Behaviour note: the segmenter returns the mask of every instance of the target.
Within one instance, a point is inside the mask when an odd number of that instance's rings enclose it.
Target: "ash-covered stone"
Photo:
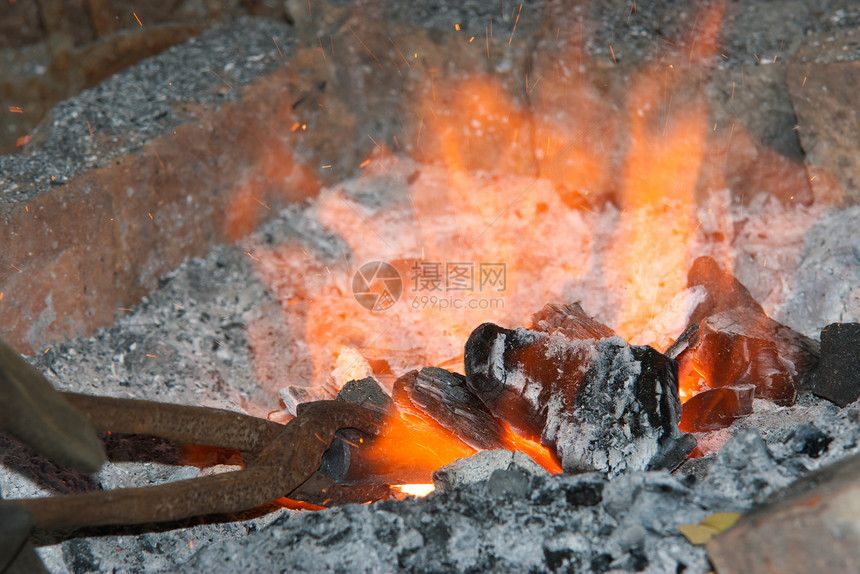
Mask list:
[[[493,473],[500,470],[507,471],[517,468],[528,474],[536,476],[548,476],[548,472],[522,452],[499,449],[480,451],[474,455],[467,458],[457,460],[433,472],[433,481],[438,492],[446,492],[462,487],[466,485],[488,480]]]
[[[819,366],[813,381],[812,392],[843,407],[857,400],[860,396],[860,323],[833,323],[821,331],[821,356]]]
[[[507,330],[487,322],[474,330],[466,345],[465,360],[467,383],[494,415],[511,425],[517,432],[556,450],[566,472],[597,470],[613,476],[626,469],[645,469],[660,450],[660,440],[664,432],[673,438],[681,435],[677,430],[679,407],[667,412],[662,407],[662,396],[673,388],[677,402],[677,380],[673,362],[666,359],[663,370],[656,368],[643,378],[643,362],[657,360],[649,353],[639,352],[639,358],[620,337],[569,339],[560,332],[551,334],[523,329]]]
[[[417,371],[412,371],[397,379],[394,386],[394,399],[400,405],[408,409],[413,408],[428,416],[445,428],[453,432],[467,444],[477,449],[498,449],[503,447],[505,430],[502,424],[468,386],[465,376],[435,367],[430,367]]]

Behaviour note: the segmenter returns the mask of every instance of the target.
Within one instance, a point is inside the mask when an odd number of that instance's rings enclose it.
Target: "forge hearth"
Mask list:
[[[813,507],[819,490],[805,491],[803,477],[818,469],[846,507],[857,490],[842,469],[856,466],[860,388],[856,376],[859,267],[857,165],[844,153],[854,145],[855,13],[793,3],[791,9],[755,1],[693,5],[542,2],[481,7],[420,1],[409,5],[319,2],[292,11],[293,25],[256,19],[233,21],[128,70],[58,106],[17,154],[0,158],[0,334],[61,390],[223,408],[283,424],[307,401],[337,398],[375,406],[393,430],[373,439],[349,428],[340,433],[321,463],[329,478],[306,483],[307,502],[326,507],[325,480],[377,490],[395,482],[435,482],[431,495],[309,512],[276,508],[148,526],[35,531],[31,540],[50,571],[474,571],[673,572],[743,571],[730,543],[695,544],[684,534],[705,529],[712,514],[740,513],[738,531],[760,523],[792,542],[799,531],[780,518]],[[103,437],[118,458],[91,476],[53,465],[5,435],[0,435],[0,494],[7,499],[159,484],[241,469],[239,458],[133,437]],[[816,548],[826,548],[835,565],[855,559],[850,546],[828,546],[828,533],[843,524],[834,503],[816,513]],[[797,543],[786,552],[788,566],[808,564],[809,548]],[[746,552],[774,553],[773,545],[750,536]]]

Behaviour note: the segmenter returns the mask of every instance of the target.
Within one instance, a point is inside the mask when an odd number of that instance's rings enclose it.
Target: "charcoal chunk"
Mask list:
[[[742,386],[724,387],[707,390],[694,396],[684,403],[680,426],[681,430],[687,432],[702,432],[716,430],[730,426],[736,420],[754,412],[752,408],[755,388],[752,384]]]
[[[685,388],[715,388],[753,384],[756,389],[756,397],[768,399],[785,406],[794,404],[798,392],[809,388],[819,357],[819,347],[816,342],[769,318],[747,290],[731,273],[720,268],[714,260],[708,257],[700,257],[694,263],[688,275],[688,287],[705,287],[705,299],[694,309],[687,327],[680,337],[665,353],[678,361],[681,377]]]
[[[820,336],[821,340],[821,355],[819,367],[815,375],[812,390],[814,394],[827,399],[843,407],[857,400],[860,396],[860,323],[834,323],[823,329]]]
[[[463,375],[435,367],[430,367],[417,371],[412,371],[399,378],[394,385],[394,400],[401,406],[406,402],[431,418],[445,428],[453,432],[465,443],[477,449],[492,450],[504,447],[505,430],[502,424],[466,384],[466,380]]]
[[[789,406],[795,402],[797,393],[791,378],[794,372],[793,365],[779,356],[779,350],[774,342],[730,332],[715,330],[709,318],[690,326],[678,340],[686,342],[686,347],[676,356],[682,376],[702,379],[694,386],[707,386],[713,389],[722,387],[750,385],[755,386],[755,397],[767,399],[784,406]]]
[[[566,472],[600,471],[612,476],[628,468],[645,469],[661,450],[660,439],[663,435],[679,439],[678,423],[677,374],[674,362],[652,350],[631,348],[619,337],[569,339],[559,325],[585,322],[572,306],[560,314],[576,317],[575,321],[557,321],[552,333],[521,329],[509,330],[487,322],[473,331],[465,347],[466,383],[495,416],[508,423],[519,434],[555,449]],[[570,333],[603,334],[604,330],[595,322],[596,326],[577,328]],[[544,328],[553,323],[544,309],[544,318],[534,321]]]

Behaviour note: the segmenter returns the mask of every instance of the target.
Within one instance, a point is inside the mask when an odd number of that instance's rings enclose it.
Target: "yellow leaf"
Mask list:
[[[694,545],[704,545],[720,531],[712,527],[700,524],[683,524],[678,527],[680,532]]]
[[[719,532],[723,532],[733,526],[737,522],[741,515],[739,513],[729,512],[718,512],[720,513],[715,513],[708,516],[701,521],[701,524],[712,527]]]

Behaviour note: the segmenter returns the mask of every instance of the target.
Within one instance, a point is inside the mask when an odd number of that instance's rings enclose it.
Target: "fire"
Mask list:
[[[527,324],[530,315],[551,301],[581,301],[583,308],[635,344],[649,344],[663,352],[683,330],[686,273],[695,256],[710,254],[731,268],[731,247],[708,239],[707,234],[733,237],[732,197],[712,155],[725,156],[730,144],[744,136],[732,126],[727,140],[715,130],[696,76],[712,57],[719,57],[718,40],[724,5],[718,1],[704,11],[683,54],[667,41],[658,64],[636,72],[621,106],[606,95],[611,89],[585,72],[602,68],[587,59],[581,32],[571,38],[569,54],[533,54],[535,73],[517,90],[490,76],[445,78],[429,72],[426,83],[413,87],[415,121],[393,138],[398,154],[374,134],[367,134],[374,147],[362,158],[360,179],[322,188],[307,212],[317,226],[340,241],[332,255],[305,238],[253,249],[255,268],[275,299],[252,321],[247,334],[256,359],[257,378],[273,397],[285,380],[334,394],[350,373],[373,374],[390,394],[395,377],[429,365],[462,366],[463,344],[474,327],[486,321],[514,326]],[[399,484],[429,483],[433,470],[476,452],[453,433],[416,412],[392,415],[385,435],[360,445],[361,458],[373,472]],[[321,183],[305,173],[295,153],[285,148],[265,155],[260,164],[266,178],[251,178],[235,191],[228,233],[235,238],[252,228],[266,197],[262,182],[293,177],[316,189]],[[383,312],[368,310],[353,297],[353,276],[367,262],[385,262],[396,268],[404,285],[400,300]],[[524,452],[551,473],[562,472],[555,455],[540,444],[507,431],[506,447]],[[680,374],[682,402],[706,388],[706,377],[694,369]],[[480,265],[504,263],[504,284],[480,284]],[[468,281],[451,290],[451,268],[466,265]],[[298,134],[304,121],[290,114],[279,125]],[[365,202],[362,186],[387,189],[383,197]],[[668,308],[682,320],[670,321],[656,315]],[[369,47],[352,31],[360,46]]]

